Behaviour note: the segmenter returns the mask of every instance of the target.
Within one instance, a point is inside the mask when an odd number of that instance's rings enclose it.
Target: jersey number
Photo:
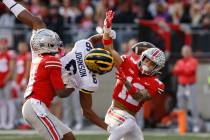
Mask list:
[[[65,67],[65,68],[69,73],[69,75],[73,75],[76,74],[77,70],[76,63],[76,61],[72,59],[70,62],[69,60],[69,62]]]
[[[133,105],[138,106],[139,102],[139,101],[133,99],[131,95],[130,94],[126,94],[127,90],[128,89],[124,86],[126,85],[124,85],[121,92],[119,93],[118,97],[119,97],[124,100],[128,103],[129,103]],[[140,89],[144,89],[144,87],[138,83],[133,83],[136,88]],[[127,77],[127,79],[130,83],[131,82],[133,78],[131,77]]]
[[[97,84],[97,79],[95,74],[92,74],[93,82],[95,84]]]
[[[92,49],[91,44],[88,42],[86,42],[86,50],[89,51]]]

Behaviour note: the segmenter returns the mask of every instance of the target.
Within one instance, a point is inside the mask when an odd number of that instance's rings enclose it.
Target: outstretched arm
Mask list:
[[[97,46],[95,45],[102,42],[103,34],[97,34],[92,36],[88,39],[91,43],[92,43],[93,47]]]
[[[17,18],[18,19],[23,23],[29,26],[30,27],[34,30],[45,28],[45,25],[43,21],[38,17],[34,16],[26,9],[20,4],[16,2],[13,0],[2,0],[2,1],[7,7]]]
[[[123,60],[122,59],[120,56],[120,55],[115,49],[114,51],[112,39],[110,36],[111,31],[112,21],[114,14],[115,13],[111,10],[110,9],[107,13],[106,11],[106,17],[104,21],[104,29],[103,40],[104,48],[107,50],[111,53],[113,57],[115,62],[115,66],[118,67],[120,66]]]

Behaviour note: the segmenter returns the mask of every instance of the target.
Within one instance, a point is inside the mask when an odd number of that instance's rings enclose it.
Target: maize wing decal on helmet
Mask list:
[[[114,63],[113,58],[110,53],[106,50],[99,48],[95,48],[91,50],[85,57],[85,63],[88,69],[94,73],[101,74],[99,75],[104,74],[111,71],[113,67]]]

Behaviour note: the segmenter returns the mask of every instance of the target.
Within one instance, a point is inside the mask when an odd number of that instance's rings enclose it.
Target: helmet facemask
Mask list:
[[[151,48],[147,50],[142,53],[140,60],[138,64],[140,71],[141,69],[142,74],[148,75],[152,75],[160,73],[161,72],[159,72],[162,67],[164,67],[165,61],[165,56],[163,52],[157,48]]]
[[[156,64],[151,60],[145,56],[144,57],[142,60],[142,61],[139,62],[139,66],[138,64],[140,71],[141,69],[142,74],[149,75],[153,75],[154,73],[154,72],[158,66],[157,64]]]

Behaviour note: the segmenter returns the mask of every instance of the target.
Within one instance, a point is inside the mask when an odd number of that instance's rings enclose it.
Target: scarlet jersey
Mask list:
[[[15,53],[13,51],[9,50],[7,51],[2,53],[1,51],[0,54],[0,87],[3,87],[4,86],[4,82],[3,82],[9,72],[9,64],[11,60],[15,57]]]
[[[42,55],[32,58],[32,62],[31,66],[29,82],[25,93],[24,96],[24,98],[34,98],[39,100],[43,102],[49,107],[54,97],[55,95],[56,97],[55,91],[64,88],[64,84],[62,79],[61,76],[61,64],[60,60],[56,57],[48,55],[40,56]]]
[[[156,76],[148,76],[140,74],[140,72],[135,60],[131,57],[133,56],[123,56],[123,61],[120,67],[121,67],[124,73],[127,78],[127,80],[133,84],[138,90],[147,89],[151,96],[157,96],[160,92],[164,90],[164,84],[158,80]],[[145,101],[138,101],[132,98],[132,97],[127,90],[127,89],[124,85],[120,80],[117,80],[114,90],[113,97],[114,100],[116,100],[122,104],[126,107],[133,112],[138,112],[142,106],[144,102]]]
[[[16,71],[17,75],[16,78],[16,82],[19,86],[20,85],[22,80],[23,80],[23,77],[26,71],[26,62],[31,59],[31,54],[28,52],[18,55],[16,61],[17,59],[16,66]]]

